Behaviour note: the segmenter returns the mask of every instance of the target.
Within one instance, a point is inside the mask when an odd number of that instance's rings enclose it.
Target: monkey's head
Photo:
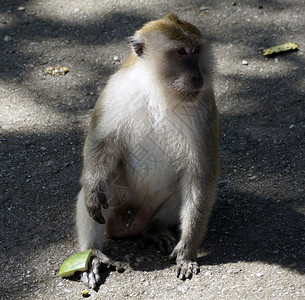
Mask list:
[[[210,77],[209,56],[206,46],[203,41],[201,32],[193,25],[187,22],[181,20],[176,16],[172,14],[168,14],[163,18],[146,24],[139,30],[135,34],[131,39],[131,43],[138,61],[145,61],[158,77],[162,86],[166,88],[167,92],[173,93],[180,98],[187,101],[195,99],[203,89]]]

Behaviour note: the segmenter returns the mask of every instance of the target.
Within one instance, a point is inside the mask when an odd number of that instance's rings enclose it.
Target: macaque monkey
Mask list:
[[[197,254],[204,237],[215,198],[215,193],[219,171],[219,116],[215,103],[212,85],[212,59],[207,45],[203,40],[201,32],[194,26],[169,13],[164,18],[145,24],[130,40],[132,48],[131,54],[120,70],[113,75],[95,105],[90,126],[84,147],[84,164],[81,179],[82,188],[78,196],[77,207],[77,225],[80,250],[93,249],[95,254],[88,272],[82,273],[82,280],[92,288],[96,287],[100,280],[100,267],[118,265],[102,253],[105,232],[111,237],[117,238],[142,235],[143,239],[155,241],[162,251],[168,251],[171,259],[176,261],[176,276],[181,279],[189,278],[198,273]],[[170,228],[178,228],[179,240],[176,239]]]

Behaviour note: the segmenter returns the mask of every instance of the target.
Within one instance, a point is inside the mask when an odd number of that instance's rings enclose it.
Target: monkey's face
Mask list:
[[[198,45],[194,46],[189,46],[177,47],[166,52],[164,58],[164,62],[162,65],[161,75],[165,81],[169,84],[170,89],[176,93],[180,95],[186,100],[191,100],[197,96],[200,92],[204,84],[204,81],[202,71],[200,67],[200,60],[202,49],[202,45]]]
[[[166,95],[170,94],[182,101],[190,101],[196,99],[203,89],[204,85],[208,85],[209,76],[205,76],[209,73],[209,57],[206,44],[203,41],[201,32],[193,25],[177,18],[176,16],[170,14],[162,19],[150,22],[143,26],[143,28],[137,31],[131,41],[135,53],[139,59],[134,61],[144,61],[154,78],[159,80],[159,86],[166,91]]]

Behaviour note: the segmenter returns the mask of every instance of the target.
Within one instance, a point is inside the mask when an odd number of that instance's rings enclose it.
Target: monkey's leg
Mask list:
[[[88,271],[81,274],[81,281],[85,283],[90,288],[96,288],[100,283],[101,279],[100,275],[102,271],[106,269],[117,268],[118,271],[121,270],[119,264],[113,261],[101,252],[103,246],[104,234],[104,226],[94,221],[89,215],[86,208],[84,193],[83,188],[78,196],[77,207],[77,225],[79,246],[81,251],[89,249],[93,249],[91,262],[90,260],[89,265]]]
[[[183,193],[184,200],[182,204],[181,213],[181,235],[180,240],[174,249],[170,256],[170,259],[176,259],[177,268],[176,273],[177,277],[181,279],[191,278],[193,274],[199,273],[199,267],[197,261],[197,254],[201,243],[204,237],[214,199],[213,195],[208,195],[208,193],[203,194],[200,185],[189,184]]]
[[[86,205],[86,209],[92,219],[101,224],[105,224],[105,220],[102,214],[102,208],[106,209],[109,207],[105,194],[105,187],[109,178],[117,168],[120,160],[120,153],[121,149],[118,140],[116,147],[113,147],[115,136],[110,135],[103,139],[99,139],[96,137],[98,134],[97,129],[94,130],[87,137],[84,149],[84,165],[81,178],[81,182],[83,190]]]

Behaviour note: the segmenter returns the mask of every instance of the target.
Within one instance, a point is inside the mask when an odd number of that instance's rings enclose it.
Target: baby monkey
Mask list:
[[[193,25],[180,19],[171,13],[163,18],[146,24],[130,39],[132,50],[128,59],[111,78],[95,105],[83,152],[84,160],[81,182],[82,188],[78,196],[77,207],[77,225],[80,250],[93,249],[95,254],[88,271],[82,274],[82,280],[94,289],[100,282],[100,267],[118,264],[102,253],[103,248],[104,232],[115,238],[142,235],[144,239],[152,240],[158,244],[161,250],[169,251],[171,259],[176,261],[177,278],[184,279],[198,273],[197,254],[204,237],[215,198],[220,163],[219,154],[219,116],[215,103],[212,85],[212,61],[210,53],[200,31]],[[177,228],[179,232],[179,239],[177,242],[170,228]]]

